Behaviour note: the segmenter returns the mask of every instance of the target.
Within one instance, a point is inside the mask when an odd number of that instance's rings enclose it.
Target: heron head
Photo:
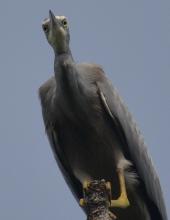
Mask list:
[[[67,19],[65,16],[54,16],[54,15],[50,9],[49,14],[49,18],[44,20],[42,24],[42,27],[47,39],[49,43],[55,51],[56,52],[59,54],[67,52],[69,48],[69,40],[70,40],[68,24]]]

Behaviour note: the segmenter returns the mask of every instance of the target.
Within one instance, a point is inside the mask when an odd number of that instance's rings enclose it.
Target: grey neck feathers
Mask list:
[[[58,91],[59,89],[62,94],[65,92],[69,93],[73,93],[76,89],[76,92],[78,88],[77,77],[76,65],[73,59],[70,49],[69,49],[67,53],[63,53],[61,54],[55,53],[55,57],[54,68],[55,75]]]

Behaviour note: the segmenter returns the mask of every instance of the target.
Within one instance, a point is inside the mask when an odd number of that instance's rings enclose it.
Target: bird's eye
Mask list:
[[[47,33],[49,29],[48,30],[48,25],[43,25],[43,29],[45,33]]]
[[[68,24],[66,19],[64,19],[63,18],[62,23],[64,27],[64,28],[68,28],[67,27]]]

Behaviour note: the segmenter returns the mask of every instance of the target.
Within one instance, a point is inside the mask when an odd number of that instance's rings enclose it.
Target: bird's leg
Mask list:
[[[111,205],[109,206],[114,207],[125,208],[129,206],[130,205],[127,195],[126,187],[125,182],[124,172],[123,169],[119,169],[121,168],[117,169],[119,181],[120,187],[120,194],[119,198],[115,200],[111,200]]]

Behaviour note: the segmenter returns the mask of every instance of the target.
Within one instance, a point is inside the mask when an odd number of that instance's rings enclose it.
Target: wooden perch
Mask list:
[[[87,184],[88,185],[84,187],[84,198],[80,200],[80,205],[84,206],[87,211],[87,220],[111,220],[116,219],[116,217],[109,209],[111,200],[109,191],[107,187],[107,182],[104,180],[95,180],[91,182]]]

